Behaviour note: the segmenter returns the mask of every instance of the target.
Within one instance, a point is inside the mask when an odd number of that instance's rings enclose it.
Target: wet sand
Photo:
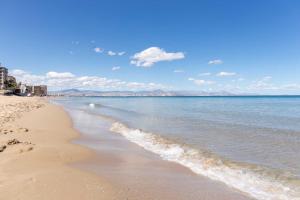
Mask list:
[[[142,148],[126,140],[120,135],[109,131],[110,123],[100,116],[95,121],[94,116],[89,116],[81,113],[76,113],[72,115],[76,129],[80,130],[81,134],[80,138],[73,141],[76,143],[91,148],[96,152],[96,156],[83,162],[77,163],[72,165],[81,169],[90,171],[95,173],[127,191],[126,196],[130,199],[169,199],[180,200],[184,199],[195,200],[245,200],[251,198],[242,193],[219,182],[213,181],[205,177],[197,175],[187,168],[175,163],[162,160],[159,156],[150,152],[146,151]]]

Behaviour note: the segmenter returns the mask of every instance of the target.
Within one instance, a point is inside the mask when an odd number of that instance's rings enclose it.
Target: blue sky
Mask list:
[[[236,0],[181,0],[155,0],[151,1],[141,0],[97,0],[54,0],[50,1],[42,0],[0,0],[0,62],[9,68],[11,74],[15,75],[21,81],[35,84],[46,83],[53,89],[76,88],[106,90],[142,90],[146,89],[189,90],[219,91],[223,90],[242,93],[291,94],[300,94],[300,1],[294,0],[254,0],[250,1]]]

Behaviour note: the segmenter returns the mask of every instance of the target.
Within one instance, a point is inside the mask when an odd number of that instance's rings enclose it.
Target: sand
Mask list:
[[[43,99],[38,98],[12,97],[0,96],[0,170],[0,199],[14,200],[21,199],[21,200],[46,199],[118,199],[118,191],[106,181],[95,175],[69,166],[68,163],[79,161],[93,155],[91,151],[78,145],[69,143],[72,139],[78,137],[78,133],[72,129],[72,124],[67,114],[59,107],[48,103]]]

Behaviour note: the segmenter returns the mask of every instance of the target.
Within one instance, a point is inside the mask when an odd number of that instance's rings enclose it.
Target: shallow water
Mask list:
[[[111,123],[110,130],[121,135],[128,140],[159,156],[163,159],[178,163],[190,169],[197,174],[219,181],[259,199],[300,199],[300,97],[126,97],[76,97],[56,99],[56,102],[60,103],[70,110],[80,110],[98,116],[103,116]]]

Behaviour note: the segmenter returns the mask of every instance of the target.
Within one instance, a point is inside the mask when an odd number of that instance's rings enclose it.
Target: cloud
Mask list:
[[[210,85],[216,83],[212,81],[203,80],[199,80],[197,79],[193,81],[195,82],[194,83],[200,86],[205,85]]]
[[[271,81],[272,77],[270,76],[266,76],[264,77],[259,80],[253,82],[249,87],[250,90],[275,90],[280,88],[275,86],[271,83]]]
[[[177,69],[172,72],[176,73],[184,73],[184,70]]]
[[[103,51],[103,49],[99,47],[95,47],[94,50],[96,53],[102,53]]]
[[[122,67],[116,66],[114,67],[112,67],[112,71],[115,71],[120,69]]]
[[[269,81],[273,78],[270,76],[266,76],[261,79],[261,81],[267,82],[265,81]]]
[[[287,84],[282,86],[282,89],[291,90],[300,90],[300,84],[296,84],[295,83],[291,84]]]
[[[206,80],[196,79],[192,78],[188,78],[189,81],[193,81],[193,83],[199,86],[202,86],[215,84],[215,82],[214,81]]]
[[[156,63],[158,62],[165,61],[171,61],[176,60],[183,59],[185,56],[183,52],[179,52],[171,53],[167,52],[164,50],[158,47],[151,47],[149,48],[144,50],[138,53],[137,53],[133,56],[132,57],[131,64],[133,64],[139,67],[150,67]]]
[[[106,53],[110,56],[117,56],[115,55],[121,56],[125,54],[127,52],[122,51],[124,52],[117,52],[109,51]]]
[[[223,77],[226,76],[233,76],[238,75],[234,72],[221,72],[216,75],[217,76]]]
[[[69,72],[57,73],[59,72],[48,72],[46,75],[47,78],[52,78],[56,79],[57,78],[71,78],[75,77],[75,75]]]
[[[16,77],[17,81],[30,85],[47,85],[50,90],[59,89],[77,88],[82,89],[91,89],[114,90],[145,90],[164,89],[168,89],[169,87],[161,84],[155,83],[130,82],[124,81],[117,79],[109,79],[105,77],[93,76],[77,76],[69,72],[65,72],[61,73],[52,71],[47,73],[44,75],[36,75],[22,70],[16,69],[17,70],[12,70],[10,74]]]
[[[14,69],[16,70],[13,70],[11,74],[17,76],[22,76],[28,73],[24,71],[19,69]]]
[[[41,84],[41,85],[45,84],[44,79],[45,81],[45,76],[35,75],[19,69],[15,69],[10,72],[10,75],[14,76],[17,80],[19,82],[25,83],[29,83],[34,85]]]
[[[108,51],[107,54],[110,56],[114,56],[118,53],[116,53],[112,51]]]
[[[197,75],[199,76],[210,76],[212,74],[208,72],[204,73],[201,73]]]
[[[223,61],[219,59],[214,59],[216,60],[211,60],[207,63],[211,65],[223,64]]]
[[[272,83],[272,77],[270,76],[266,76],[258,80],[252,82],[246,89],[247,89],[250,91],[267,93],[276,94],[299,94],[300,90],[300,84],[294,83],[285,84],[279,85]]]

